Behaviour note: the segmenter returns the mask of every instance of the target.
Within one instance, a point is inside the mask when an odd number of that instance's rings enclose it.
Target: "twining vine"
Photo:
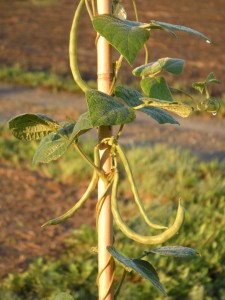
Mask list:
[[[201,93],[205,93],[205,99],[193,107],[174,100],[172,92],[163,74],[168,73],[176,75],[182,74],[185,61],[181,59],[168,57],[149,62],[149,56],[146,44],[152,30],[162,30],[175,37],[178,30],[198,36],[210,44],[210,39],[196,30],[182,26],[152,20],[146,23],[139,22],[138,10],[134,0],[132,2],[136,20],[132,21],[126,19],[127,15],[125,9],[118,0],[113,1],[113,14],[97,15],[96,1],[80,0],[75,13],[70,35],[69,53],[71,70],[75,81],[85,94],[88,110],[75,122],[60,123],[46,115],[38,114],[25,114],[17,116],[9,121],[9,127],[17,139],[28,141],[42,139],[33,158],[33,164],[44,163],[59,159],[71,145],[93,170],[93,175],[89,185],[83,195],[69,211],[60,216],[45,222],[42,226],[56,225],[73,216],[88,199],[96,187],[99,177],[105,182],[106,189],[101,198],[96,205],[96,224],[107,193],[111,191],[113,217],[116,225],[127,237],[139,243],[147,245],[158,245],[166,242],[178,233],[184,220],[184,208],[179,200],[176,218],[171,226],[155,224],[149,217],[139,196],[137,186],[128,160],[119,142],[124,127],[136,119],[136,110],[146,114],[160,124],[180,124],[170,113],[171,112],[185,118],[189,116],[194,110],[208,111],[215,115],[219,109],[219,100],[210,96],[208,84],[220,84],[214,74],[210,73],[204,81],[194,83],[193,87]],[[109,94],[89,88],[88,84],[83,80],[79,71],[77,60],[77,39],[81,14],[84,7],[86,7],[94,28],[97,33],[96,42],[101,34],[120,54],[119,58],[114,64],[114,75]],[[157,253],[163,255],[183,257],[199,254],[195,249],[179,246],[165,246],[145,251],[139,258],[126,258],[113,247],[107,247],[112,257],[121,263],[125,269],[120,282],[115,292],[115,299],[118,295],[123,281],[127,272],[133,270],[148,280],[164,294],[166,293],[153,266],[142,258]],[[137,207],[143,219],[150,228],[163,231],[155,235],[143,235],[134,231],[126,224],[121,215],[118,204],[119,171],[118,166],[120,162],[123,166]],[[100,126],[112,126],[120,124],[120,129],[115,136],[104,139],[95,145],[93,161],[85,154],[80,145],[80,136],[91,130]],[[124,58],[132,66],[139,51],[144,47],[145,51],[145,63],[133,70],[133,75],[140,78],[140,88],[142,92],[117,84],[119,70]],[[111,172],[107,174],[100,167],[99,149],[103,144],[109,146],[111,161]]]

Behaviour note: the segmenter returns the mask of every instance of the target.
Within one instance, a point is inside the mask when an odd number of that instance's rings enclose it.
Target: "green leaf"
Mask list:
[[[129,106],[134,107],[143,104],[143,101],[139,100],[144,97],[143,96],[142,94],[135,90],[121,86],[119,86],[115,88],[114,92],[117,97],[121,99]],[[172,116],[165,111],[159,108],[153,107],[145,107],[138,110],[148,115],[154,119],[160,124],[170,123],[171,124],[175,124],[179,125],[179,122],[175,120]]]
[[[140,84],[143,91],[148,97],[162,100],[169,101],[173,101],[173,98],[169,88],[166,81],[164,77],[160,76],[156,76],[158,77],[150,78],[146,78],[142,79]]]
[[[205,82],[196,82],[192,84],[192,87],[198,91],[202,94],[204,90],[205,86]]]
[[[188,117],[193,110],[193,108],[189,106],[182,103],[174,102],[163,101],[158,99],[154,99],[145,97],[140,99],[147,105],[157,107],[174,113],[184,118]]]
[[[167,124],[165,123],[180,125],[180,123],[176,120],[169,114],[165,111],[159,108],[155,107],[145,107],[138,110],[150,116],[154,119],[160,124]]]
[[[133,64],[139,50],[143,47],[145,43],[148,39],[150,35],[149,31],[144,28],[138,27],[145,24],[144,23],[128,21],[126,20],[122,20],[111,15],[104,14],[93,18],[93,25],[96,31],[101,35],[114,47],[124,56],[130,65]]]
[[[134,259],[128,258],[124,256],[120,253],[113,247],[108,246],[107,249],[112,256],[123,265],[127,268],[131,269],[135,271],[142,277],[148,280],[165,295],[166,295],[166,293],[160,281],[157,273],[153,266],[148,262],[144,260],[138,259]]]
[[[146,251],[147,254],[154,253],[156,253],[162,255],[168,256],[183,257],[191,256],[195,255],[199,255],[199,253],[194,249],[188,247],[178,246],[166,246],[162,247],[150,250],[151,251]]]
[[[155,74],[163,71],[178,75],[182,73],[184,64],[185,61],[182,59],[176,59],[170,58],[166,57],[168,58],[162,58],[154,62],[140,66],[134,69],[132,73],[136,76],[147,76]]]
[[[70,138],[71,141],[88,131],[94,127],[91,124],[90,116],[89,112],[84,112],[79,118],[75,126],[74,127],[73,131]]]
[[[93,127],[101,126],[103,125],[107,126],[124,124],[132,122],[136,116],[134,110],[126,107],[114,98],[104,93],[94,90],[88,90],[86,93],[86,98],[90,115],[91,123]]]
[[[62,138],[58,135],[54,133],[50,133],[50,134],[43,138],[40,143],[35,153],[33,160],[33,164],[44,163],[48,163],[53,160],[56,160],[62,156],[66,151],[68,147],[71,143],[67,138],[67,140]],[[60,131],[61,134],[66,135],[66,133],[62,128]]]
[[[60,292],[62,293],[57,294],[55,298],[53,299],[56,300],[74,300],[74,298],[69,294],[65,292]]]
[[[212,83],[221,84],[221,81],[217,80],[213,72],[209,74],[206,79],[205,82],[205,83],[209,84],[207,83]]]
[[[198,36],[204,39],[207,43],[211,43],[211,41],[208,37],[201,33],[195,30],[184,26],[171,24],[163,22],[153,21],[151,21],[149,28],[152,29],[159,29],[171,32],[176,31],[181,31],[193,34]]]
[[[47,135],[51,132],[55,132],[57,128],[61,127],[58,125],[57,121],[56,121],[45,115],[39,114],[22,114],[17,116],[9,121],[9,128],[14,136],[19,139],[28,141],[41,139],[43,137]]]

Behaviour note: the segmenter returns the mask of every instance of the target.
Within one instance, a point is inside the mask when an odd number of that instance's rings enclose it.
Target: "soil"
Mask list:
[[[94,226],[94,220],[95,194],[76,217],[69,220],[61,225],[42,229],[40,225],[49,218],[57,216],[68,210],[81,195],[88,182],[79,182],[72,186],[54,181],[38,172],[32,172],[23,168],[17,168],[13,165],[4,161],[0,161],[0,229],[0,278],[5,278],[9,272],[22,272],[33,258],[47,254],[52,257],[57,257],[64,249],[64,238],[70,235],[70,231],[84,223]],[[67,74],[69,71],[67,49],[69,30],[75,5],[69,1],[63,0],[60,5],[50,6],[34,6],[27,2],[5,1],[0,1],[0,63],[11,65],[17,63],[30,69],[51,69]],[[150,2],[138,0],[143,12],[139,18],[144,21],[152,19],[189,26],[194,28],[213,38],[215,45],[209,46],[193,36],[193,40],[182,34],[178,42],[162,32],[157,36],[153,33],[152,59],[167,56],[184,58],[188,60],[186,73],[182,76],[182,80],[189,83],[204,78],[212,69],[222,81],[224,75],[223,62],[225,58],[225,41],[224,21],[225,15],[224,0],[218,0],[207,2],[188,0],[172,1],[167,0],[157,1],[151,1],[151,7],[144,7]],[[138,144],[143,141],[152,145],[160,142],[189,149],[202,159],[208,160],[212,159],[225,160],[225,120],[211,116],[203,117],[193,116],[189,119],[180,119],[181,126],[167,125],[160,126],[146,116],[138,115],[136,122],[125,129],[122,139],[122,143],[134,142]],[[0,84],[0,122],[4,123],[17,114],[27,112],[44,113],[58,120],[63,120],[67,117],[75,118],[86,109],[83,96],[65,93],[53,94],[44,90]],[[82,72],[86,78],[95,78],[95,56],[89,49],[94,49],[94,43],[89,45],[87,50],[86,40],[94,41],[94,34],[87,30],[90,24],[85,17],[81,24],[81,34],[87,38],[80,38],[80,60]],[[127,64],[123,70],[124,77],[127,82],[131,79],[127,74],[129,68]],[[143,55],[139,55],[137,60],[140,64]],[[219,88],[219,93],[224,92],[224,86]]]
[[[224,82],[225,40],[224,20],[225,16],[225,0],[204,1],[188,0],[156,0],[146,1],[136,0],[140,12],[139,19],[143,22],[154,20],[175,24],[179,24],[196,29],[212,39],[213,45],[206,44],[201,38],[185,33],[178,33],[178,40],[163,31],[154,31],[149,40],[150,61],[165,57],[181,58],[186,60],[186,66],[184,74],[178,79],[189,87],[195,81],[202,81],[212,70],[220,80]],[[63,74],[70,74],[68,56],[68,44],[70,28],[78,0],[73,1],[67,0],[56,1],[57,5],[52,6],[44,5],[32,5],[30,1],[0,0],[0,63],[9,65],[18,64],[31,70],[40,69],[46,70],[50,69]],[[85,11],[80,26],[79,51],[79,63],[83,76],[88,79],[96,77],[96,63],[95,34]],[[122,81],[128,83],[135,78],[131,74],[131,69],[126,62],[122,71]],[[132,1],[124,1],[125,8],[128,13],[128,19],[135,20],[132,8]],[[135,67],[144,63],[144,51],[141,51],[136,60]],[[225,89],[222,85],[215,90],[220,93]]]

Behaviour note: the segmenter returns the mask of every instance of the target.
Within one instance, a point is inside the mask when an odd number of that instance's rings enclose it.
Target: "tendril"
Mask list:
[[[99,281],[102,274],[110,264],[113,264],[113,274],[112,274],[110,283],[108,287],[108,289],[105,295],[101,300],[105,300],[106,299],[108,295],[111,290],[113,284],[115,273],[115,263],[113,258],[111,254],[110,255],[107,262],[106,261],[106,265],[102,268],[98,274],[97,278],[96,279],[96,284],[99,285]]]

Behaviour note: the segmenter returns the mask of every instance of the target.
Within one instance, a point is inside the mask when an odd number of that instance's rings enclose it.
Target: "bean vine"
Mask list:
[[[46,163],[60,158],[67,150],[71,146],[93,170],[92,179],[83,195],[70,210],[60,216],[45,222],[42,226],[56,225],[66,220],[74,215],[90,197],[97,185],[99,178],[105,182],[105,190],[96,205],[96,226],[104,202],[106,198],[107,193],[111,193],[111,207],[115,224],[128,238],[145,245],[159,245],[166,242],[178,234],[184,221],[185,214],[183,205],[179,199],[176,217],[171,226],[156,224],[150,218],[140,198],[132,170],[128,159],[120,143],[120,138],[123,133],[124,127],[135,120],[137,111],[146,114],[160,124],[179,124],[171,112],[182,117],[187,117],[195,110],[207,111],[215,115],[220,108],[220,100],[211,96],[208,85],[221,83],[212,72],[202,81],[193,83],[193,88],[205,95],[205,99],[192,106],[173,100],[173,90],[167,83],[163,73],[170,73],[177,76],[183,72],[184,60],[166,57],[153,61],[149,61],[149,54],[147,44],[150,34],[154,30],[162,30],[170,34],[172,39],[180,31],[196,35],[207,43],[211,43],[210,39],[203,34],[193,29],[178,25],[170,24],[153,20],[143,23],[139,21],[138,10],[135,0],[131,0],[135,17],[134,21],[127,20],[126,10],[119,0],[113,0],[113,14],[98,15],[96,0],[80,0],[75,12],[70,34],[69,51],[70,65],[73,77],[76,83],[85,94],[88,110],[75,122],[68,122],[64,125],[45,115],[37,114],[25,114],[17,116],[9,121],[9,127],[14,135],[21,140],[41,140],[34,156],[34,163]],[[119,57],[114,63],[114,70],[110,90],[108,94],[90,88],[82,78],[79,70],[77,45],[80,19],[85,6],[96,33],[96,44],[100,36],[104,37],[119,53]],[[124,169],[135,203],[144,222],[148,225],[149,229],[162,230],[157,234],[144,235],[134,231],[123,219],[120,212],[118,201],[118,191],[120,180],[120,171],[119,164]],[[165,295],[165,291],[158,277],[147,272],[146,262],[143,257],[163,250],[164,247],[146,251],[138,258],[134,259],[126,258],[113,247],[107,247],[111,257],[98,276],[97,283],[101,274],[113,258],[125,267],[124,272],[115,293],[115,299],[120,292],[127,270],[134,270],[147,279]],[[94,154],[93,160],[85,154],[80,145],[80,137],[90,130],[98,130],[99,126],[113,126],[120,125],[119,131],[114,135],[97,142],[93,150]],[[145,51],[145,56],[143,64],[132,71],[133,75],[140,78],[140,86],[139,90],[117,84],[118,75],[122,64],[125,59],[132,67],[138,53],[143,47]],[[111,159],[111,172],[106,174],[101,167],[99,153],[99,149],[104,145],[108,147]],[[177,256],[197,255],[197,250],[180,246],[174,246],[167,251]],[[153,266],[148,263],[149,268],[157,274]],[[111,283],[107,291],[113,288]],[[146,267],[141,267],[144,261]]]

